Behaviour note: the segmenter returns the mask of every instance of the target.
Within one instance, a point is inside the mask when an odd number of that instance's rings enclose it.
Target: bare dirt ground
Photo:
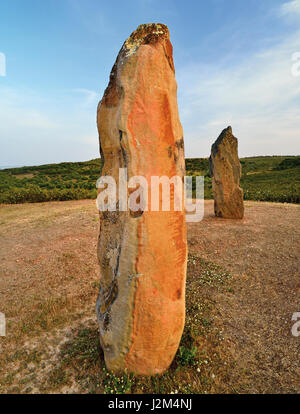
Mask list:
[[[189,250],[224,267],[234,275],[231,285],[235,295],[222,295],[215,298],[220,323],[223,325],[226,342],[236,360],[236,367],[231,374],[230,382],[239,384],[241,375],[244,371],[244,391],[253,393],[276,392],[300,392],[300,337],[295,337],[291,334],[292,314],[300,310],[300,206],[296,205],[275,203],[246,202],[245,218],[241,221],[215,218],[213,214],[213,201],[207,201],[205,205],[205,217],[202,222],[188,225]]]
[[[96,246],[98,234],[98,216],[94,200],[0,206],[0,312],[5,313],[7,322],[6,337],[0,337],[0,393],[15,392],[111,392],[102,377],[97,376],[95,370],[105,369],[102,356],[98,362],[98,354],[95,315],[95,304],[98,287],[98,269],[96,259]],[[212,314],[214,330],[223,336],[217,346],[211,339],[211,334],[205,333],[198,342],[200,348],[214,355],[217,348],[218,354],[223,362],[201,371],[202,381],[197,380],[199,368],[179,374],[194,384],[194,388],[185,389],[196,392],[285,393],[300,393],[300,338],[292,335],[292,315],[300,310],[300,206],[274,203],[246,202],[245,219],[240,221],[215,218],[213,214],[213,201],[205,201],[205,216],[202,222],[188,224],[189,251],[191,255],[187,286],[193,287],[197,279],[197,264],[193,258],[216,264],[231,274],[230,284],[225,289],[199,287],[199,299],[205,296],[213,306]],[[66,374],[66,364],[57,369],[63,350],[63,357],[77,370],[76,378]],[[91,373],[89,365],[81,376],[73,358],[81,367],[85,364],[83,358],[91,364],[96,364]],[[70,347],[68,342],[74,333],[80,339]],[[192,306],[188,311],[188,318],[196,318]],[[200,318],[203,325],[209,325],[208,318]],[[207,363],[207,358],[199,363],[200,370]],[[179,375],[174,369],[174,376]]]

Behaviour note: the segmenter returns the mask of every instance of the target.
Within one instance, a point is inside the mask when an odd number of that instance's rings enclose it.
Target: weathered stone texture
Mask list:
[[[243,190],[240,188],[241,166],[238,156],[238,142],[237,138],[233,136],[231,126],[225,128],[212,146],[210,160],[210,171],[212,178],[212,182],[215,214],[217,217],[243,219],[244,214]]]
[[[187,251],[185,216],[182,211],[158,212],[147,211],[141,212],[118,211],[114,212],[100,212],[100,230],[98,248],[98,257],[100,268],[100,290],[97,302],[97,312],[100,330],[100,339],[107,367],[115,371],[127,371],[139,374],[150,374],[161,373],[169,367],[175,355],[183,331],[185,315],[185,287]],[[100,141],[101,155],[104,159],[102,175],[112,175],[118,184],[119,168],[128,168],[128,178],[139,175],[146,178],[150,188],[150,176],[184,176],[185,168],[182,127],[179,118],[177,104],[177,87],[168,28],[161,24],[140,25],[124,43],[111,72],[109,84],[99,105],[97,119]]]

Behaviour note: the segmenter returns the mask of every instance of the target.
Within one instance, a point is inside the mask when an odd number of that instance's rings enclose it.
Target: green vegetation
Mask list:
[[[196,355],[198,350],[196,346],[194,346],[190,349],[186,347],[183,345],[184,346],[180,346],[178,351],[177,358],[178,363],[182,366],[190,366],[195,365],[197,364]]]
[[[244,198],[247,200],[268,201],[277,202],[300,203],[300,156],[265,156],[263,157],[241,158],[242,169],[241,186],[244,191]],[[205,189],[204,195],[206,199],[212,198],[212,187],[211,178],[209,172],[209,164],[208,159],[186,159],[186,165],[187,175],[204,175]]]
[[[79,199],[96,198],[97,193],[95,183],[101,172],[102,163],[100,158],[85,162],[52,164],[37,166],[0,170],[0,203],[14,203],[74,200]],[[244,199],[249,200],[283,202],[300,203],[300,157],[284,156],[267,156],[240,159],[243,169],[241,184],[244,191]],[[207,158],[193,159],[186,159],[186,167],[187,175],[204,176],[205,186],[204,195],[206,199],[212,198],[212,185],[209,170],[209,163]]]
[[[241,185],[244,190],[244,197],[249,200],[270,201],[279,202],[300,203],[300,157],[255,157],[251,158],[241,159],[243,169],[243,173],[241,181]]]
[[[70,200],[96,198],[97,193],[95,184],[100,175],[101,165],[100,159],[84,162],[52,164],[37,166],[6,169],[0,171],[0,203],[8,203],[12,204],[28,202],[36,202],[53,201],[57,200],[62,201]]]

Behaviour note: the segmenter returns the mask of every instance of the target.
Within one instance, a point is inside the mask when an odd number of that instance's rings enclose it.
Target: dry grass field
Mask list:
[[[160,377],[145,378],[128,375],[118,376],[106,371],[98,340],[95,307],[99,278],[96,254],[99,220],[94,200],[73,201],[10,205],[0,205],[0,312],[5,313],[7,324],[6,337],[0,337],[0,393],[148,393],[164,392],[193,393],[300,393],[300,337],[294,337],[291,332],[293,312],[300,312],[300,205],[254,202],[246,202],[245,218],[241,221],[218,219],[213,216],[213,201],[205,201],[205,217],[201,223],[188,223],[189,260],[188,264],[186,328],[176,358],[167,373]]]

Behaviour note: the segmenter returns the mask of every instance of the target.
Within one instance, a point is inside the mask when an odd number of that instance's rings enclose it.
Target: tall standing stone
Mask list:
[[[185,213],[173,210],[169,211],[130,211],[100,212],[100,230],[98,246],[98,259],[100,267],[100,289],[96,307],[100,330],[100,340],[108,369],[121,372],[125,370],[139,374],[151,374],[161,373],[168,368],[174,357],[179,344],[184,326],[185,314],[185,288],[187,252]],[[119,168],[127,168],[129,179],[134,176],[145,176],[150,188],[151,176],[183,177],[185,173],[183,134],[177,108],[177,87],[168,28],[162,24],[145,24],[139,26],[123,44],[111,72],[109,84],[98,107],[97,121],[100,141],[100,150],[104,163],[102,174],[113,176],[119,189]],[[121,203],[117,194],[117,205]]]
[[[233,136],[231,126],[225,128],[212,146],[210,160],[210,171],[212,178],[212,186],[213,190],[215,215],[218,217],[242,219],[244,215],[243,191],[240,187],[241,167],[238,155],[238,142],[237,138]]]

